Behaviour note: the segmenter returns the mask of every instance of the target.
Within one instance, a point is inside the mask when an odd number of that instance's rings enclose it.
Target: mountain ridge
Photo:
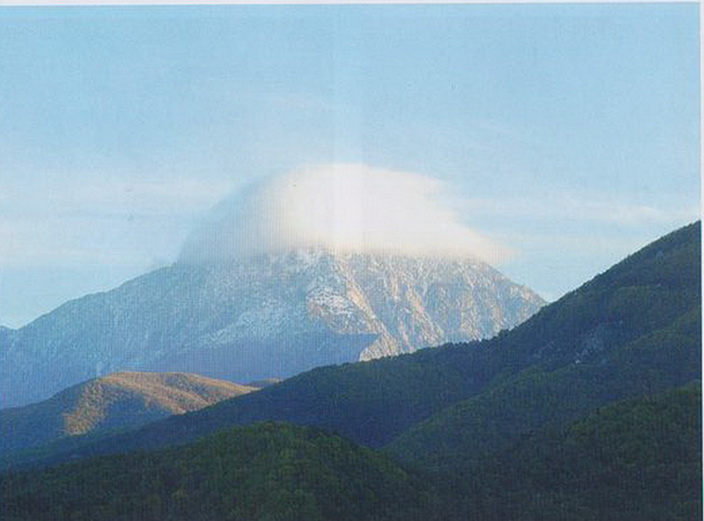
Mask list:
[[[640,250],[543,310],[513,332],[507,345],[495,352],[497,364],[504,369],[488,391],[456,403],[404,432],[387,449],[403,460],[418,462],[427,467],[452,467],[470,465],[549,423],[558,426],[578,418],[612,401],[658,393],[701,378],[701,223],[696,223],[671,233]],[[529,369],[511,370],[524,364]]]
[[[545,384],[550,398],[571,409],[560,384],[584,393],[577,414],[558,417],[564,423],[617,399],[635,398],[684,384],[700,376],[701,364],[701,234],[699,222],[665,236],[539,312],[524,323],[489,340],[427,349],[411,354],[360,363],[314,369],[258,393],[227,400],[197,412],[157,422],[136,432],[119,435],[107,440],[57,452],[44,463],[104,453],[146,449],[187,442],[228,426],[272,420],[315,426],[345,435],[354,441],[372,447],[384,447],[427,420],[468,400],[486,401],[490,396],[505,396],[503,389],[527,400]],[[543,400],[537,401],[538,409],[526,410],[529,422],[508,430],[519,437],[534,428],[536,418],[545,413]],[[601,394],[588,392],[595,378],[618,380],[620,374],[622,382]],[[432,445],[421,444],[417,455],[432,454]],[[599,372],[603,361],[608,372]],[[490,453],[502,446],[489,446]]]
[[[296,251],[225,263],[201,265],[178,263],[127,281],[113,290],[71,301],[20,329],[0,336],[0,380],[5,381],[4,407],[40,400],[74,383],[115,371],[188,371],[232,381],[250,381],[273,377],[287,377],[321,365],[336,364],[408,352],[444,342],[488,337],[527,318],[544,303],[535,293],[510,281],[483,262],[353,254],[333,255],[325,251]]]
[[[224,430],[185,446],[113,456],[105,456],[43,470],[0,474],[0,489],[4,518],[11,521],[87,518],[161,520],[272,519],[337,519],[390,521],[404,519],[557,521],[567,519],[614,521],[625,519],[689,521],[701,519],[701,383],[697,381],[662,393],[613,403],[561,428],[529,435],[477,468],[457,474],[434,475],[400,464],[386,455],[356,445],[343,438],[316,429],[269,422]]]

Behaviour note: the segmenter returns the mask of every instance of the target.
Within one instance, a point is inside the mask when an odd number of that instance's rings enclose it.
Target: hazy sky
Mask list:
[[[438,203],[458,224],[513,252],[497,268],[552,300],[659,236],[699,217],[699,4],[254,6],[0,8],[0,325],[19,326],[71,298],[106,289],[177,258],[184,241],[222,199],[259,179],[313,164],[357,164],[367,172],[382,170],[435,179],[444,186],[444,199]]]

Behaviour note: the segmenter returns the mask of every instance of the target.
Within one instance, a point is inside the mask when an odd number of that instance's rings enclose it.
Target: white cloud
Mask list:
[[[357,165],[336,164],[301,168],[282,176],[261,181],[230,198],[217,209],[206,224],[194,233],[183,247],[182,259],[190,261],[216,260],[234,256],[284,250],[299,247],[321,247],[342,251],[369,252],[392,252],[413,255],[451,257],[473,257],[494,263],[504,258],[509,253],[506,249],[461,223],[445,202],[446,187],[438,180],[416,174]]]

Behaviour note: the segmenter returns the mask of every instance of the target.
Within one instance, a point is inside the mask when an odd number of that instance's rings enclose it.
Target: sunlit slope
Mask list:
[[[91,380],[64,390],[48,400],[20,408],[11,408],[0,411],[0,444],[6,452],[32,447],[66,437],[137,426],[169,416],[199,409],[225,399],[252,392],[255,388],[187,373],[152,373],[122,372]]]

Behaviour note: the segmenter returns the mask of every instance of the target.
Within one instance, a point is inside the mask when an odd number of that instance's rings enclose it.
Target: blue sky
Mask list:
[[[699,5],[691,4],[611,4],[106,7],[0,8],[0,324],[17,327],[69,299],[108,288],[175,259],[186,236],[220,200],[254,180],[312,163],[358,163],[442,179],[451,195],[447,202],[465,224],[515,251],[498,269],[554,300],[656,237],[698,218],[700,201]]]

